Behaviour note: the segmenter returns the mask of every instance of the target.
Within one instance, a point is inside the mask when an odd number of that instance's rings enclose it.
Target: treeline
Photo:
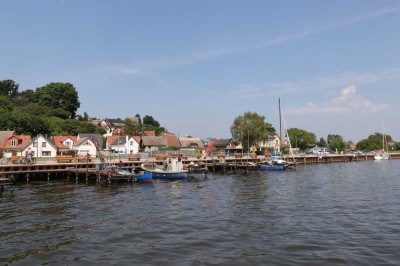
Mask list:
[[[19,84],[12,80],[0,80],[0,130],[15,130],[17,134],[29,134],[34,135],[38,134],[49,135],[76,135],[79,133],[97,133],[102,135],[106,133],[104,129],[97,126],[89,122],[89,115],[85,111],[83,115],[78,115],[77,111],[80,106],[79,96],[77,90],[71,83],[53,82],[39,88],[20,91]],[[159,122],[155,120],[152,116],[146,115],[142,120],[139,114],[137,114],[138,124],[127,118],[123,121],[126,134],[136,135],[141,130],[151,130],[155,131],[157,135],[165,131],[165,128],[160,126]]]
[[[235,118],[230,129],[234,141],[241,143],[246,150],[250,147],[254,146],[258,148],[259,143],[268,141],[269,135],[276,132],[274,127],[269,123],[265,122],[265,117],[253,112],[245,112],[244,114]],[[289,128],[282,138],[289,139],[292,147],[303,151],[316,146],[329,148],[332,151],[338,151],[338,152],[350,150],[356,144],[351,141],[347,141],[339,134],[329,134],[326,139],[322,137],[318,141],[316,135],[303,129],[295,128]],[[397,142],[393,143],[392,137],[389,135],[384,135],[381,133],[375,133],[360,141],[356,145],[356,149],[363,151],[370,150],[368,151],[383,149],[388,150],[387,146],[383,147],[383,138],[386,143],[391,143],[389,150],[400,150],[400,144]]]

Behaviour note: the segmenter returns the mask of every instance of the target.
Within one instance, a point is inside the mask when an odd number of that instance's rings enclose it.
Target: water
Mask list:
[[[400,175],[400,160],[378,161],[318,165],[303,165],[291,172],[257,172],[246,175],[233,175],[209,174],[207,179],[200,178],[192,181],[155,181],[151,184],[96,185],[63,181],[39,182],[16,185],[13,195],[7,190],[0,198],[0,265],[193,265],[336,265],[340,264],[361,265],[398,265],[400,261]]]

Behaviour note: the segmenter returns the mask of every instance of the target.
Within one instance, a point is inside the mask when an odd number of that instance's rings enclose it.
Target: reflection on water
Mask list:
[[[64,181],[40,182],[16,185],[13,195],[6,193],[0,196],[0,219],[1,225],[0,264],[27,265],[110,264],[193,265],[216,264],[275,265],[370,264],[397,265],[400,260],[398,236],[400,232],[399,212],[400,200],[400,161],[391,160],[379,162],[365,162],[299,166],[295,172],[255,172],[245,175],[233,175],[209,174],[208,177],[185,181],[168,181],[156,180],[151,184],[109,184],[105,185],[72,183]]]

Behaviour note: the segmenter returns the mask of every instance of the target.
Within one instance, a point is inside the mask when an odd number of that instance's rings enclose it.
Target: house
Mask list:
[[[221,138],[215,141],[214,146],[217,149],[217,153],[225,153],[228,146],[231,141],[231,139],[227,139]]]
[[[14,130],[10,131],[9,130],[5,131],[0,131],[0,144],[2,143],[5,138],[8,138],[15,134],[15,131]]]
[[[57,147],[59,152],[63,153],[64,152],[75,152],[75,150],[77,154],[82,154],[84,155],[89,154],[94,157],[96,157],[97,152],[95,144],[92,139],[93,138],[87,137],[82,137],[82,135],[81,134],[80,138],[73,136],[53,136],[53,139],[54,143]]]
[[[120,118],[116,119],[107,119],[107,118],[98,123],[98,126],[103,128],[106,130],[106,134],[103,136],[109,136],[113,135],[115,130],[118,129],[122,129],[125,125],[124,123]]]
[[[166,132],[164,132],[159,135],[163,137],[164,137],[165,145],[165,146],[169,147],[173,147],[180,148],[181,146],[179,139],[175,134]]]
[[[118,153],[122,153],[129,154],[138,153],[140,148],[141,137],[139,136],[116,136],[112,135],[114,136],[108,136],[107,139],[106,145],[106,149],[115,151]]]
[[[181,149],[204,149],[204,143],[200,138],[190,137],[192,136],[188,136],[184,137],[180,137],[179,140],[181,147]]]
[[[97,152],[96,147],[92,139],[91,139],[87,137],[83,137],[85,138],[76,139],[78,140],[74,143],[72,148],[76,151],[76,154],[81,155],[79,154],[84,155],[88,154],[92,156],[92,157],[96,157]]]
[[[31,140],[31,136],[29,135],[10,135],[12,136],[5,137],[0,145],[0,150],[4,151],[3,152],[3,156],[5,157],[18,156],[22,156],[23,154],[23,149],[29,144]]]
[[[141,137],[142,139],[140,149],[140,151],[149,152],[158,150],[161,147],[166,147],[165,142],[165,140],[163,136],[143,136]]]
[[[54,143],[42,135],[40,134],[34,138],[27,146],[22,149],[22,154],[26,154],[24,153],[29,149],[31,149],[34,157],[55,157],[57,153],[58,148],[57,147]]]
[[[93,138],[95,140],[100,148],[101,150],[103,146],[103,138],[100,134],[88,133],[90,134],[83,133],[79,133],[77,137],[77,139],[84,138],[86,137],[91,139],[93,142]]]
[[[268,135],[268,140],[264,141],[259,141],[257,144],[259,151],[270,152],[280,152],[282,147],[287,145],[284,143],[283,142],[281,147],[281,142],[279,135],[275,133],[272,133]]]
[[[73,146],[76,141],[77,141],[77,137],[73,136],[53,136],[53,138],[52,138],[55,144],[60,151],[65,151],[73,149]]]

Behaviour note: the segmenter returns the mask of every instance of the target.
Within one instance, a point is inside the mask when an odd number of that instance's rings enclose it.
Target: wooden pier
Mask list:
[[[124,180],[130,182],[133,178],[129,176],[123,177],[115,176],[107,177],[99,177],[100,161],[95,159],[95,160],[83,162],[63,163],[52,162],[40,163],[32,165],[22,165],[16,164],[0,165],[0,187],[3,191],[4,187],[12,184],[16,181],[24,181],[29,182],[35,180],[68,179],[73,178],[77,180],[95,180],[99,182],[106,179],[108,182]],[[228,171],[239,172],[248,172],[253,170],[257,170],[257,163],[264,161],[267,158],[260,156],[250,158],[235,158],[235,156],[227,156],[222,158],[214,158],[200,159],[189,157],[183,160],[184,165],[194,173],[220,172],[224,173]],[[283,158],[289,162],[295,162],[299,165],[304,164],[339,163],[365,161],[369,161],[374,160],[374,154],[342,154],[338,155],[298,155],[293,157],[287,156]],[[118,167],[132,170],[139,167],[145,160],[128,158],[127,160],[115,163]],[[163,159],[150,158],[146,161],[151,161],[157,164],[163,164]],[[391,153],[390,159],[400,159],[400,153]]]

